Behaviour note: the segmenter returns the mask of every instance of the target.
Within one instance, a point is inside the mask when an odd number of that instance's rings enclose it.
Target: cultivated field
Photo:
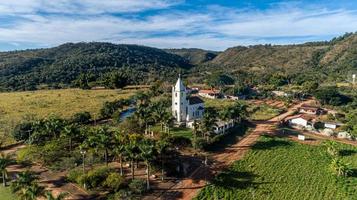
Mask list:
[[[316,146],[311,146],[290,141],[286,139],[272,138],[263,136],[259,141],[245,157],[243,160],[238,161],[228,170],[216,177],[212,184],[201,191],[196,199],[255,199],[263,200],[284,199],[288,200],[292,199],[296,200],[313,199],[336,200],[340,199],[347,200],[357,199],[357,147],[345,145],[340,145],[342,159],[350,163],[354,172],[351,177],[345,178],[337,178],[332,173],[330,167],[331,157],[327,154],[325,149],[322,145]]]
[[[20,92],[0,93],[0,135],[8,135],[17,124],[24,119],[44,117],[51,115],[55,115],[67,118],[72,116],[75,113],[83,111],[89,111],[95,119],[99,117],[99,111],[104,102],[116,99],[129,97],[134,94],[134,90],[91,90],[69,89],[64,89],[62,90],[43,90],[31,92]]]

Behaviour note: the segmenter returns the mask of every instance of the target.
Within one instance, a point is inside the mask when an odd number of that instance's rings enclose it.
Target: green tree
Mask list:
[[[73,144],[73,138],[74,138],[80,134],[80,131],[78,127],[76,127],[78,126],[74,124],[70,124],[64,127],[62,132],[61,135],[66,138],[68,138],[69,142],[69,150],[71,153]]]
[[[205,133],[206,140],[208,143],[210,136],[214,130],[215,125],[216,127],[217,119],[217,112],[214,108],[208,107],[207,107],[204,112],[202,122],[202,130],[204,135]]]
[[[117,131],[115,135],[114,146],[113,151],[115,155],[115,156],[119,158],[120,166],[120,174],[122,177],[123,173],[123,157],[125,154],[125,145],[127,144],[128,140],[128,138],[123,132]]]
[[[164,159],[165,153],[166,153],[168,148],[169,148],[170,143],[168,142],[166,138],[163,138],[161,139],[155,143],[155,147],[157,152],[160,156],[161,164],[161,179],[163,182],[164,178]]]
[[[150,163],[153,159],[154,158],[155,144],[152,140],[145,140],[141,142],[139,146],[140,152],[140,157],[144,160],[146,167],[146,178],[147,190],[150,190]]]
[[[3,185],[5,188],[6,184],[7,172],[6,168],[12,163],[12,159],[11,159],[10,155],[2,153],[0,155],[0,170],[2,175]]]

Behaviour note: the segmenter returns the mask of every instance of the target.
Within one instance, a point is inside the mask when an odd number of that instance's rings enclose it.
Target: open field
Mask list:
[[[5,188],[2,186],[0,186],[0,200],[15,200],[18,198],[13,194],[12,194],[9,188],[10,187]]]
[[[82,111],[89,111],[95,119],[99,117],[99,111],[104,102],[122,98],[126,98],[134,94],[134,90],[126,90],[122,91],[116,90],[91,90],[69,89],[64,89],[62,90],[42,90],[30,92],[18,92],[0,93],[0,135],[8,134],[19,122],[26,118],[45,117],[52,114],[67,118],[72,116],[75,113]]]
[[[342,199],[344,200],[357,198],[357,148],[352,146],[339,144],[342,159],[350,163],[354,173],[349,178],[337,178],[332,173],[330,167],[331,157],[327,154],[325,149],[322,145],[316,146],[306,145],[280,138],[263,136],[259,140],[242,160],[236,162],[228,169],[215,178],[211,185],[203,189],[199,194],[197,199],[288,199],[300,200],[307,199],[329,199],[333,200]]]
[[[252,105],[250,106],[249,110],[252,111],[251,114],[250,118],[253,120],[267,120],[272,118],[280,114],[284,110],[277,108],[273,107],[266,104],[262,104],[258,106]]]

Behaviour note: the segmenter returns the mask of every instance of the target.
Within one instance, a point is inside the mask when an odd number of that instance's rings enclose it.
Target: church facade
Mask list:
[[[174,118],[175,118],[177,123],[181,124],[185,124],[187,125],[194,120],[203,118],[204,106],[204,101],[200,98],[196,96],[191,96],[189,95],[187,90],[181,79],[180,75],[176,83],[172,88],[172,114]]]

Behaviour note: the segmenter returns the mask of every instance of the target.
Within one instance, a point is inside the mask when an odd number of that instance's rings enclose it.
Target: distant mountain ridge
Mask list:
[[[95,42],[85,43],[68,43],[53,48],[29,50],[6,52],[0,52],[0,91],[19,90],[33,90],[42,85],[53,87],[66,87],[73,86],[74,81],[82,74],[91,74],[94,80],[102,78],[103,74],[115,71],[120,71],[128,75],[132,84],[150,83],[154,80],[160,79],[165,80],[173,80],[178,73],[183,72],[194,82],[202,82],[207,75],[217,72],[231,75],[237,79],[246,78],[248,74],[253,75],[248,78],[263,81],[276,73],[290,79],[299,79],[306,76],[311,76],[310,80],[327,81],[335,81],[344,79],[349,71],[357,71],[357,33],[349,33],[325,42],[312,42],[296,45],[268,45],[240,46],[229,48],[222,52],[218,52],[193,48],[189,49],[159,49],[150,47],[134,45],[125,45]]]

